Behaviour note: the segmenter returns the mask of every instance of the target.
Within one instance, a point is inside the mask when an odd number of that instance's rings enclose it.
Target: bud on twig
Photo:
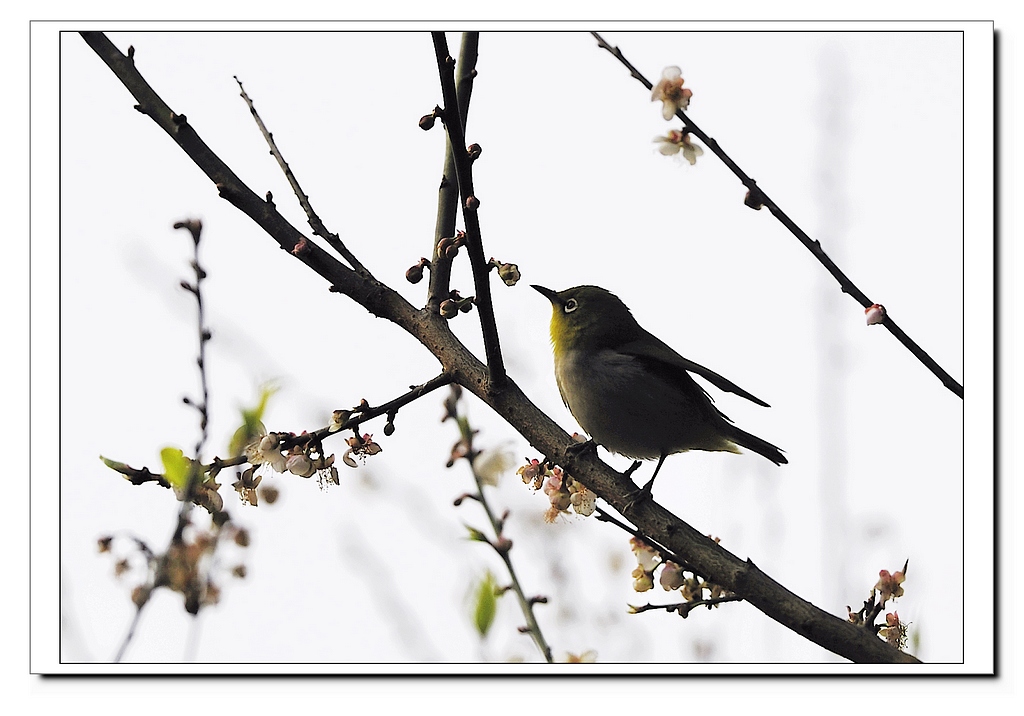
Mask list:
[[[431,113],[420,118],[418,122],[419,127],[423,130],[426,131],[430,130],[434,125],[435,119],[442,116],[442,111],[439,106],[435,106]]]
[[[886,314],[884,306],[876,303],[865,309],[866,325],[875,325],[883,322]]]
[[[423,277],[423,268],[431,269],[431,265],[428,259],[421,257],[420,261],[416,264],[408,269],[405,275],[407,281],[411,283],[415,284],[421,281]]]

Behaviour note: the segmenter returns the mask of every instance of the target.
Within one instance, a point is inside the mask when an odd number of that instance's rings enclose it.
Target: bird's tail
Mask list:
[[[779,448],[764,440],[742,430],[732,425],[728,425],[729,431],[728,438],[741,447],[745,448],[758,454],[778,465],[788,464],[788,461]]]

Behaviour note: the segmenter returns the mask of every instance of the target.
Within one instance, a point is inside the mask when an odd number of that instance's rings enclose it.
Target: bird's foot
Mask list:
[[[597,445],[592,438],[583,442],[573,441],[565,448],[565,453],[568,458],[575,458],[581,456],[586,453],[595,453]]]
[[[652,477],[643,487],[638,489],[629,496],[624,508],[624,514],[629,512],[642,503],[652,499],[652,488],[654,480]],[[640,463],[636,461],[633,466],[629,469],[624,474],[628,476],[634,471]]]

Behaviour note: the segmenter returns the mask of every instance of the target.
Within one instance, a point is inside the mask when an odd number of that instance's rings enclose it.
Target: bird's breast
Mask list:
[[[637,458],[655,458],[661,454],[661,448],[649,434],[654,418],[659,412],[658,388],[633,357],[605,349],[586,353],[567,350],[556,364],[557,381],[563,400],[579,424],[596,442],[615,452]]]

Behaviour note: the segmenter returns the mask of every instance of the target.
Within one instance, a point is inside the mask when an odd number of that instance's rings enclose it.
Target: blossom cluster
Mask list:
[[[340,483],[334,454],[325,455],[318,439],[312,438],[286,449],[282,447],[284,439],[295,435],[271,432],[259,435],[244,448],[244,455],[250,467],[238,475],[239,479],[233,485],[243,502],[254,506],[258,504],[257,490],[263,477],[259,472],[266,464],[272,473],[289,473],[306,478],[318,475],[322,487],[326,484],[336,485]],[[358,467],[352,455],[363,457],[381,452],[381,447],[372,441],[372,436],[356,434],[347,441],[350,446],[341,460],[350,467]],[[276,490],[264,488],[262,492],[269,502],[273,502],[277,494]],[[340,418],[343,411],[336,411],[332,422]]]
[[[874,626],[874,619],[882,610],[887,602],[893,601],[904,595],[903,583],[905,579],[907,565],[902,569],[891,573],[886,569],[879,570],[879,578],[871,591],[871,595],[858,612],[853,612],[852,608],[847,606],[848,620],[855,624],[876,629],[878,634],[890,644],[901,650],[906,646],[909,622],[902,622],[896,610],[885,614],[885,624],[879,627]]]
[[[664,69],[660,80],[652,89],[651,101],[662,101],[663,118],[667,121],[671,121],[678,111],[687,109],[693,94],[692,90],[683,87],[684,82],[680,68],[676,66],[669,66]],[[658,149],[661,154],[668,156],[679,155],[691,165],[695,165],[697,157],[703,155],[703,149],[691,142],[689,133],[685,124],[683,130],[670,130],[666,135],[655,137],[653,141],[659,145]]]
[[[630,546],[637,560],[637,566],[630,575],[634,578],[633,589],[638,592],[650,591],[654,587],[654,572],[660,567],[661,571],[658,582],[665,591],[679,590],[685,602],[703,601],[705,597],[705,589],[709,594],[709,599],[715,599],[729,594],[722,586],[705,581],[696,574],[690,573],[682,566],[670,560],[664,559],[658,551],[637,536],[630,539]],[[679,611],[684,617],[688,611]],[[715,543],[719,542],[719,538],[714,538]]]
[[[904,594],[902,584],[905,580],[905,573],[899,570],[893,573],[883,569],[879,571],[879,579],[874,588],[878,592],[880,604],[884,604],[888,601],[896,599]],[[879,629],[879,634],[889,643],[897,648],[902,650],[906,644],[907,634],[907,624],[901,622],[897,610],[886,614],[886,625]]]
[[[517,470],[517,474],[521,476],[524,483],[530,485],[535,490],[542,490],[549,500],[550,505],[544,516],[545,522],[553,523],[561,513],[568,514],[570,509],[581,516],[589,516],[595,511],[597,495],[558,466],[549,467],[547,463],[527,458],[527,463]]]
[[[127,550],[117,544],[126,540],[107,536],[98,539],[98,548],[101,553],[108,553],[118,556],[115,566],[115,575],[119,578],[135,573],[136,583],[131,594],[132,602],[140,609],[147,603],[155,588],[164,587],[183,595],[186,612],[196,615],[202,607],[217,604],[221,591],[216,579],[215,566],[223,558],[218,549],[227,538],[238,547],[245,548],[251,543],[248,531],[231,523],[214,520],[209,529],[200,529],[190,525],[180,539],[173,539],[165,554],[156,554],[139,538],[130,538]],[[236,578],[244,578],[246,573],[245,564],[236,564],[229,573]]]
[[[678,111],[687,109],[693,94],[692,90],[683,87],[684,81],[681,70],[678,66],[669,66],[664,69],[660,80],[652,89],[651,101],[661,101],[663,105],[663,117],[666,121],[670,121]]]

